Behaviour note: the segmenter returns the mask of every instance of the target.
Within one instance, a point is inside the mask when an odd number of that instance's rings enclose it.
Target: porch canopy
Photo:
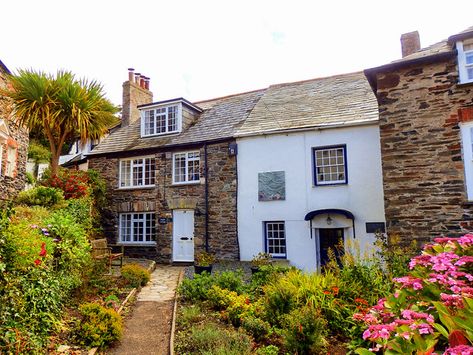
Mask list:
[[[320,210],[315,210],[310,212],[306,214],[304,220],[309,221],[310,221],[310,227],[311,239],[312,237],[312,219],[317,216],[323,214],[336,214],[345,216],[347,219],[351,219],[352,221],[353,233],[353,238],[355,238],[356,237],[355,232],[355,221],[354,223],[355,218],[353,214],[349,211],[341,209],[318,209]]]

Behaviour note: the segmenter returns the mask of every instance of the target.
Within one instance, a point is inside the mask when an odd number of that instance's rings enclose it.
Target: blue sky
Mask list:
[[[439,1],[370,1],[366,0],[352,1],[277,1],[255,0],[225,1],[143,0],[125,1],[95,0],[67,1],[45,0],[11,0],[2,4],[0,59],[12,70],[19,68],[31,68],[54,72],[59,69],[68,69],[79,75],[102,82],[109,98],[116,104],[121,104],[121,85],[127,78],[127,68],[132,67],[151,78],[151,88],[157,101],[181,96],[196,101],[265,87],[269,85],[355,71],[384,64],[400,57],[400,34],[415,30],[420,32],[422,46],[430,45],[473,25],[471,1],[458,0],[450,3]]]

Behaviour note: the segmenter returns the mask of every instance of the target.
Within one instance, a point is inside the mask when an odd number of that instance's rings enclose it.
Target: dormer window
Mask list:
[[[169,100],[162,101],[137,106],[141,113],[141,137],[148,137],[157,136],[180,133],[192,124],[203,111],[202,109],[183,98],[177,98]]]
[[[460,83],[473,83],[473,39],[469,39],[457,43],[456,45],[458,54],[458,58],[459,78]]]
[[[151,136],[165,134],[176,133],[180,132],[182,117],[181,104],[176,104],[165,106],[149,108],[142,111],[142,136]]]

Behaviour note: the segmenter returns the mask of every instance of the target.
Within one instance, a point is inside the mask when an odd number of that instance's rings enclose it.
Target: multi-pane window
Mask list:
[[[181,183],[198,182],[200,181],[200,154],[197,150],[193,152],[189,152],[175,153],[173,156],[173,183],[177,184]]]
[[[460,130],[462,138],[462,151],[464,167],[467,197],[468,201],[473,201],[473,122],[460,123]]]
[[[149,157],[148,158],[144,158],[126,159],[120,160],[120,172],[119,187],[123,188],[126,187],[138,187],[155,186],[155,158]]]
[[[144,112],[142,124],[143,124],[143,128],[142,132],[143,136],[147,136],[160,134],[177,132],[179,129],[178,118],[179,108],[178,104],[169,106],[154,108],[146,110]]]
[[[316,185],[337,184],[347,184],[346,157],[346,146],[338,146],[336,147],[314,148],[315,182]]]
[[[119,215],[119,239],[120,243],[136,243],[138,244],[155,243],[156,237],[156,227],[155,212],[145,213],[123,213]]]
[[[281,221],[276,222],[265,222],[265,233],[266,251],[274,257],[278,257],[285,258],[287,254],[286,253],[285,223]]]
[[[17,149],[11,146],[7,147],[7,151],[6,164],[5,175],[10,177],[14,177],[15,173],[16,164],[17,156]]]
[[[460,83],[468,83],[473,82],[473,40],[465,40],[465,41],[457,43],[458,61],[459,75],[460,79]]]

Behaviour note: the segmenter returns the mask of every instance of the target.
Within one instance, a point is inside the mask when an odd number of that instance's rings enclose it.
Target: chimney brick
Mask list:
[[[128,126],[133,123],[140,119],[140,113],[137,107],[139,105],[150,103],[153,101],[153,95],[151,91],[145,88],[143,82],[143,88],[140,84],[141,78],[141,73],[134,73],[134,80],[129,70],[129,80],[123,83],[123,91],[122,114],[122,127]]]
[[[401,40],[402,56],[403,58],[418,51],[421,48],[420,43],[420,39],[418,31],[414,31],[412,32],[406,33],[401,35]]]

